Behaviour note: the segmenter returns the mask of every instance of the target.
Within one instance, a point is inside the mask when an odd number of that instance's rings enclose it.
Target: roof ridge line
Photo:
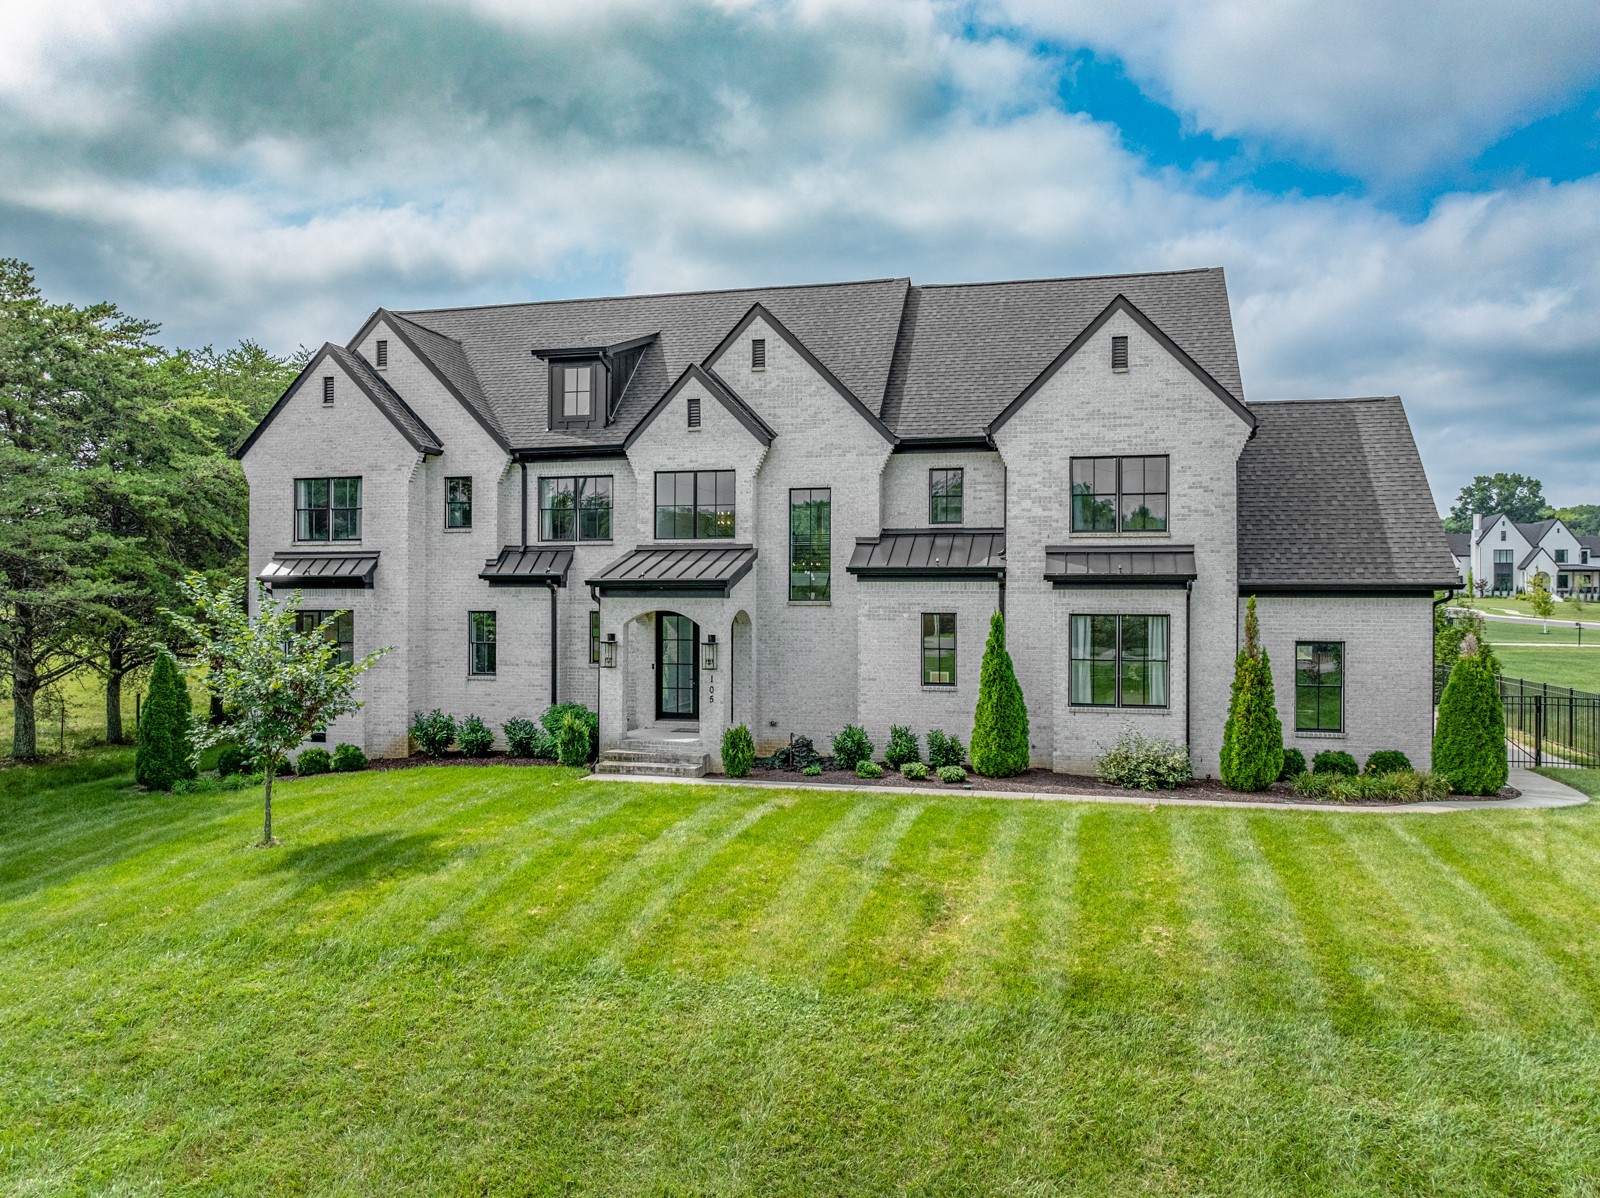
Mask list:
[[[738,287],[619,294],[539,300],[514,301],[492,304],[459,306],[409,310],[389,310],[408,319],[413,315],[478,311],[563,304],[670,298],[841,287],[851,287],[905,281],[909,284],[909,276],[884,276],[865,279],[789,284],[757,285]]]
[[[986,280],[952,283],[912,284],[919,290],[971,288],[1037,283],[1080,282],[1135,278],[1162,277],[1220,272],[1225,269],[1220,266],[1181,268],[1164,271],[1142,271],[1081,275],[1052,276],[1014,279]]]

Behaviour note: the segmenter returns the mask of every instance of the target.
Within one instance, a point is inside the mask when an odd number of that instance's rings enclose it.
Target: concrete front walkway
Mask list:
[[[677,778],[630,774],[626,781],[635,782],[785,789],[865,792],[893,795],[944,796],[959,795],[997,799],[1230,808],[1384,814],[1407,813],[1426,814],[1495,809],[1548,809],[1579,805],[1589,801],[1587,796],[1571,787],[1516,766],[1510,768],[1509,784],[1522,792],[1518,799],[1453,799],[1416,803],[1377,805],[1350,805],[1310,802],[1257,802],[1246,800],[1182,799],[1165,792],[1152,792],[1148,796],[1006,791],[946,787],[854,786],[841,784],[738,779],[710,776],[689,781]],[[589,775],[585,781],[618,781],[616,776]]]

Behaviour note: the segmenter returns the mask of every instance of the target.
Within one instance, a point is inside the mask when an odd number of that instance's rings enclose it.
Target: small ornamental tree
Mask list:
[[[981,668],[979,690],[969,755],[975,772],[986,777],[1010,777],[1024,772],[1029,766],[1029,722],[1023,694],[1006,647],[1003,615],[998,610],[993,613]]]
[[[1225,728],[1220,764],[1221,780],[1231,789],[1246,792],[1262,791],[1277,780],[1282,770],[1284,754],[1281,722],[1277,713],[1269,657],[1260,644],[1255,596],[1251,596],[1247,604],[1244,644],[1237,657],[1228,717]]]
[[[174,625],[194,648],[197,665],[204,670],[205,683],[227,714],[222,724],[201,724],[194,734],[195,754],[216,743],[233,743],[244,749],[264,775],[264,818],[262,848],[277,844],[272,834],[272,786],[292,750],[337,717],[360,709],[355,694],[358,678],[389,650],[383,648],[351,663],[339,663],[339,645],[320,630],[296,631],[299,592],[280,603],[265,585],[256,585],[256,617],[247,614],[234,587],[224,584],[213,587],[199,574],[191,574],[180,586],[194,613],[167,612]]]
[[[1504,712],[1494,669],[1481,652],[1476,638],[1469,635],[1462,641],[1461,652],[1440,698],[1432,755],[1433,770],[1446,777],[1453,791],[1466,794],[1493,795],[1507,783],[1508,767]]]
[[[1475,593],[1475,582],[1473,569],[1469,567],[1466,578],[1463,597],[1461,601],[1463,605],[1470,606]]]
[[[1548,620],[1555,610],[1555,601],[1548,587],[1548,578],[1542,571],[1534,575],[1528,591],[1530,605],[1534,613],[1544,621],[1543,633],[1548,636]]]
[[[156,657],[151,674],[148,694],[141,711],[135,766],[136,782],[150,789],[169,792],[176,782],[195,777],[192,709],[189,691],[170,654],[160,653]]]

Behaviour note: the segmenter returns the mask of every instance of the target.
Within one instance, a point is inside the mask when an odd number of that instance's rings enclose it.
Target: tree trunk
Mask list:
[[[272,832],[272,788],[274,777],[272,762],[268,760],[264,782],[264,831],[261,847],[269,847],[276,844]]]
[[[122,714],[122,684],[126,673],[124,648],[118,643],[109,648],[105,694],[106,740],[109,745],[125,744]]]
[[[14,716],[13,757],[19,760],[32,760],[38,757],[35,711],[38,686],[30,624],[31,612],[21,604],[14,610],[15,632],[12,639],[12,687]]]
[[[214,692],[209,693],[209,723],[214,726],[222,724],[225,718],[225,714],[220,696]]]

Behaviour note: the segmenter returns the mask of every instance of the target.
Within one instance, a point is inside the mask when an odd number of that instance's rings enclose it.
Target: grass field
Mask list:
[[[410,1193],[1595,1194],[1600,1181],[1600,809],[1413,816],[1068,804],[580,782],[562,769],[434,769],[291,781],[279,790],[279,850],[250,849],[260,825],[255,795],[158,797],[129,791],[126,753],[105,753],[73,766],[0,771],[0,1193]],[[1600,792],[1600,771],[1572,775]]]
[[[1506,676],[1600,693],[1600,630],[1584,630],[1584,647],[1577,646],[1577,631],[1569,622],[1564,626],[1553,619],[1548,636],[1543,634],[1541,625],[1486,619],[1485,635],[1492,644]]]

